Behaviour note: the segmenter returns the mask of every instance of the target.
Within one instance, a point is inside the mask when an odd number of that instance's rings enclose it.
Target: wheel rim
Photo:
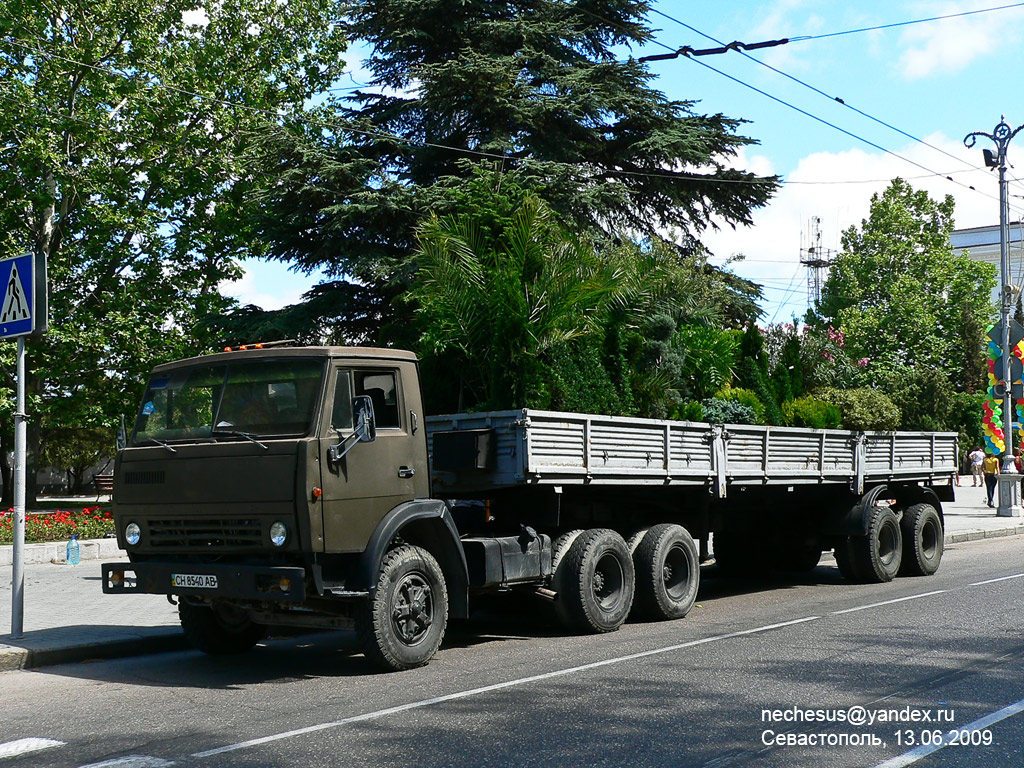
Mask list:
[[[938,527],[933,520],[927,520],[922,528],[920,536],[920,548],[922,553],[927,559],[931,559],[935,557],[938,550],[939,540]]]
[[[891,565],[897,556],[898,552],[897,543],[897,530],[895,524],[891,521],[888,521],[880,528],[878,536],[878,545],[877,549],[880,562],[886,566]]]
[[[665,590],[671,599],[678,601],[686,595],[690,580],[690,564],[683,547],[678,545],[672,547],[667,554],[662,570],[662,577]]]
[[[593,580],[593,595],[596,602],[602,611],[610,612],[615,610],[622,600],[625,578],[622,564],[614,553],[608,552],[599,559],[595,568]]]
[[[434,603],[430,585],[424,576],[416,571],[404,576],[396,585],[394,605],[391,617],[396,636],[406,645],[414,645],[422,641],[427,634],[433,622]]]

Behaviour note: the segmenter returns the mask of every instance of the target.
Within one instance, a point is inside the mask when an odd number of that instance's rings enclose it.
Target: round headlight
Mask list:
[[[287,525],[280,521],[275,521],[270,528],[270,537],[271,541],[275,546],[280,547],[284,545],[287,539],[288,533]]]
[[[132,546],[137,545],[141,538],[141,529],[136,523],[132,522],[125,527],[125,538],[127,543]]]

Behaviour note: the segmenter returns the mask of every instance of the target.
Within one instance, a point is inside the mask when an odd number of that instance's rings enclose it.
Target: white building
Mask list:
[[[966,251],[972,259],[992,264],[997,268],[997,287],[993,290],[992,299],[996,306],[1000,306],[998,285],[1003,281],[1000,272],[1000,228],[998,224],[986,226],[955,230],[950,238],[954,252],[959,254]],[[1013,285],[1020,286],[1024,285],[1024,222],[1010,222],[1008,247],[1010,259],[1010,274],[1008,282]]]

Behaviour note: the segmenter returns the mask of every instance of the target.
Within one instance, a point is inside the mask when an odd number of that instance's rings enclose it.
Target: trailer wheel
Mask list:
[[[224,655],[241,653],[249,650],[266,635],[266,627],[251,621],[244,610],[223,603],[213,607],[189,603],[184,599],[180,599],[178,606],[179,618],[184,634],[191,645],[201,651],[211,655]]]
[[[942,521],[937,511],[931,504],[919,503],[910,506],[904,513],[901,523],[903,541],[902,564],[900,570],[901,575],[925,576],[934,574],[938,569],[942,558],[944,533]]]
[[[561,622],[568,628],[587,632],[602,633],[617,630],[628,616],[634,597],[635,576],[632,559],[625,542],[617,532],[605,529],[590,529],[577,536],[568,548],[555,570],[554,583],[558,595],[555,602],[556,611]]]
[[[555,539],[552,548],[552,573],[557,573],[559,564],[566,554],[571,546],[578,537],[585,532],[581,529],[576,529],[562,534]]]
[[[436,559],[427,550],[409,545],[402,545],[388,552],[382,563],[374,595],[363,604],[357,616],[356,629],[365,654],[372,662],[389,671],[399,671],[425,665],[434,656],[443,639],[448,617],[448,602],[444,575]]]
[[[655,620],[667,620],[683,618],[692,608],[696,599],[699,585],[699,559],[696,545],[688,531],[684,527],[673,524],[660,524],[649,529],[642,538],[633,553],[633,561],[636,574],[636,596],[633,613],[640,617]]]
[[[902,559],[902,536],[899,522],[891,507],[876,506],[869,509],[868,536],[850,537],[853,564],[860,581],[871,583],[879,583],[891,581],[898,573]]]

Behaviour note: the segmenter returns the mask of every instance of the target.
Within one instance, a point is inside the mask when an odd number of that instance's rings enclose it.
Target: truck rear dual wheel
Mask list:
[[[389,551],[383,559],[375,592],[361,607],[356,619],[356,629],[364,652],[368,659],[388,671],[400,671],[425,665],[435,654],[443,640],[448,618],[448,603],[445,579],[440,565],[428,551],[411,545],[403,545]]]
[[[904,513],[901,523],[903,541],[902,564],[900,570],[901,575],[925,576],[934,574],[939,568],[943,552],[944,534],[942,519],[934,506],[926,503],[920,503],[909,506]]]
[[[192,604],[181,598],[178,605],[179,617],[186,638],[192,646],[210,655],[224,655],[241,653],[249,650],[266,635],[266,626],[250,621],[246,612],[242,609],[227,605],[209,606]]]
[[[651,620],[671,620],[685,617],[695,603],[699,586],[699,559],[696,545],[688,531],[684,527],[674,524],[660,524],[652,527],[641,535],[633,551],[633,562],[635,573],[635,601],[632,613],[638,617]]]
[[[556,542],[553,585],[557,593],[555,609],[561,623],[568,628],[583,632],[604,633],[618,629],[628,616],[633,602],[635,585],[635,575],[632,558],[623,537],[609,529],[590,529],[580,533],[575,531],[562,537]]]
[[[901,527],[895,513],[890,507],[874,506],[868,511],[868,535],[847,537],[836,549],[836,560],[843,575],[852,581],[867,583],[881,583],[893,580],[899,571],[902,562],[903,542]]]

